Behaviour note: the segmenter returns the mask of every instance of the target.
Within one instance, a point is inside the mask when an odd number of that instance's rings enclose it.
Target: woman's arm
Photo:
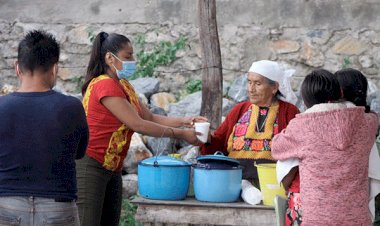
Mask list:
[[[150,136],[157,137],[162,137],[160,136],[178,138],[186,140],[189,143],[195,145],[199,145],[200,143],[196,136],[196,132],[191,129],[181,129],[164,126],[149,120],[146,120],[140,117],[130,103],[125,99],[121,97],[102,97],[101,102],[111,113],[128,127],[136,132]]]
[[[237,121],[241,116],[248,108],[251,104],[249,103],[242,102],[244,103],[237,104],[229,113],[226,117],[222,124],[212,133],[210,132],[207,143],[201,146],[200,150],[201,150],[202,155],[211,154],[212,154],[216,151],[221,151],[225,154],[228,155],[227,146],[227,142],[232,130],[233,130],[233,127]]]
[[[143,119],[163,125],[173,127],[192,127],[195,122],[206,122],[209,120],[206,118],[201,116],[185,117],[169,117],[156,114],[153,114],[144,104],[140,103],[140,105],[142,108]]]

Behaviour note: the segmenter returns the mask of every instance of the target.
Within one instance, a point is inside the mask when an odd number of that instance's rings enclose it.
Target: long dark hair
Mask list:
[[[351,68],[347,68],[349,69],[343,69],[336,72],[335,73],[336,76],[338,80],[343,93],[343,97],[344,99],[353,103],[357,106],[364,106],[367,113],[370,111],[370,108],[366,101],[367,97],[368,82],[366,77],[359,71]]]
[[[305,105],[309,108],[316,104],[325,103],[332,101],[337,101],[341,98],[340,87],[339,83],[335,75],[324,69],[317,69],[308,74],[305,78],[301,86],[301,94],[304,101]]]
[[[82,96],[86,91],[88,86],[92,79],[98,77],[98,76],[106,73],[108,66],[105,61],[105,56],[107,52],[111,52],[116,55],[120,50],[130,43],[130,40],[126,37],[122,35],[114,33],[109,34],[105,32],[100,32],[96,37],[93,43],[90,60],[89,61],[86,74],[85,81],[82,87]]]

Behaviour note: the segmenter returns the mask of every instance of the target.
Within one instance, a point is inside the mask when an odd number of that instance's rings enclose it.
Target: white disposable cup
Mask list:
[[[199,132],[203,134],[201,135],[197,135],[197,137],[201,142],[206,143],[208,138],[209,129],[210,127],[210,123],[208,122],[198,122],[194,123],[196,133],[197,132]]]

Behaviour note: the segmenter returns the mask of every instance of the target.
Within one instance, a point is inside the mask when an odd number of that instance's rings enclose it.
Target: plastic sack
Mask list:
[[[258,204],[260,203],[262,199],[262,195],[260,190],[255,187],[247,180],[242,180],[242,189],[241,196],[244,201],[249,204],[254,205]]]

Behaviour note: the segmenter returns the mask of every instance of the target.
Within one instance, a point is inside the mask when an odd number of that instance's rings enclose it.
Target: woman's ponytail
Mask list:
[[[82,87],[82,95],[84,95],[88,87],[88,86],[92,79],[97,77],[103,74],[107,74],[108,66],[105,61],[105,54],[109,51],[116,55],[119,51],[127,45],[130,41],[128,38],[122,35],[113,33],[109,34],[105,32],[100,32],[96,37],[93,43],[90,59],[88,65],[84,83]]]
[[[105,63],[104,58],[105,52],[105,48],[103,48],[103,44],[106,40],[109,35],[105,32],[100,32],[96,37],[93,43],[93,45],[90,58],[87,69],[86,78],[85,76],[85,81],[82,87],[82,96],[85,93],[89,84],[93,78],[97,77],[102,74],[105,73],[107,65]]]

